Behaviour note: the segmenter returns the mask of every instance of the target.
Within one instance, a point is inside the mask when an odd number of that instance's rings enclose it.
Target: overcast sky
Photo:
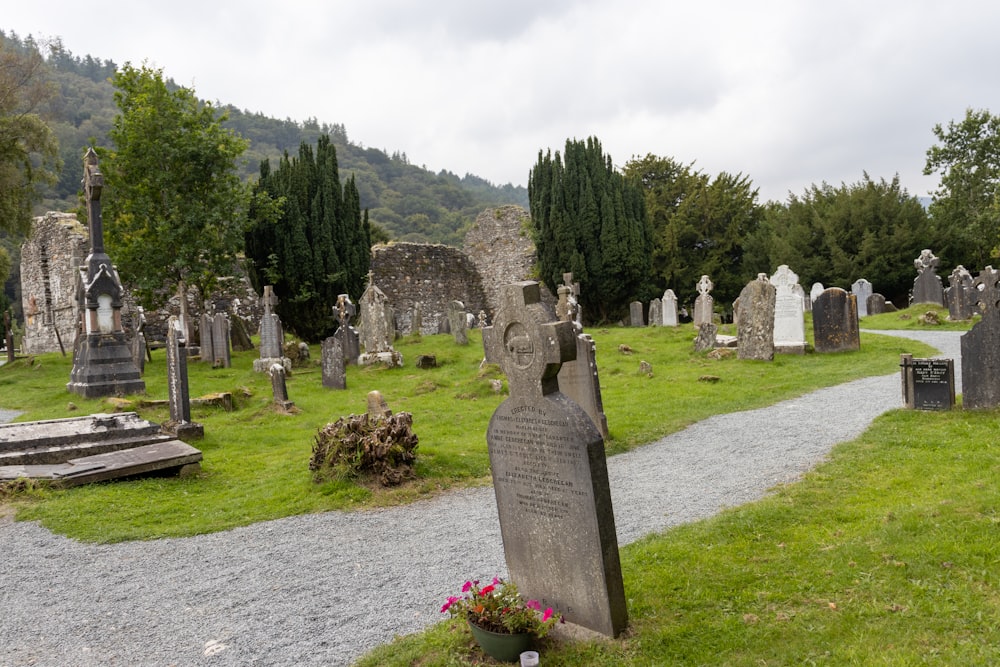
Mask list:
[[[562,150],[567,138],[597,137],[618,166],[649,153],[690,163],[713,176],[723,171],[748,175],[760,191],[761,202],[801,194],[813,183],[858,183],[865,171],[875,179],[899,177],[911,195],[925,196],[938,185],[937,176],[922,176],[926,150],[934,143],[933,126],[963,119],[967,107],[1000,114],[1000,3],[968,0],[928,1],[789,2],[621,0],[507,0],[490,4],[468,0],[286,0],[192,0],[86,3],[79,0],[9,0],[0,14],[0,30],[39,38],[59,37],[72,54],[156,67],[200,97],[275,117],[343,124],[353,143],[406,153],[411,163],[463,175],[470,172],[497,184],[524,184],[540,150]]]

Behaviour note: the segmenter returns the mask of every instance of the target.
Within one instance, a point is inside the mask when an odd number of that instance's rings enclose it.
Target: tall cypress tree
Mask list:
[[[256,184],[245,246],[252,284],[260,294],[265,284],[271,284],[279,300],[277,311],[287,329],[309,342],[316,342],[333,333],[337,323],[332,310],[340,293],[360,296],[370,264],[370,234],[366,210],[363,222],[359,194],[353,178],[341,185],[335,148],[326,134],[318,138],[315,149],[303,141],[297,158],[283,157],[274,172],[266,160],[261,163],[260,178]]]
[[[529,176],[529,202],[538,254],[539,273],[546,285],[555,292],[565,271],[572,271],[581,284],[581,300],[585,316],[592,321],[606,321],[624,314],[630,301],[644,296],[644,290],[650,279],[652,240],[641,186],[626,179],[614,169],[610,156],[604,155],[599,141],[592,136],[585,141],[567,140],[563,155],[539,152],[538,161]]]

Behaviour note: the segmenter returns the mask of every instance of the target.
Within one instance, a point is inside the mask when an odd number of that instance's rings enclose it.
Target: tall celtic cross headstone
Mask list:
[[[694,307],[693,322],[696,328],[704,324],[713,324],[714,300],[710,293],[713,287],[713,284],[708,275],[702,275],[696,287],[699,294],[695,301]]]
[[[88,398],[145,392],[145,384],[132,358],[131,350],[122,324],[121,311],[124,291],[118,274],[104,248],[100,200],[103,188],[103,176],[99,170],[97,153],[91,147],[85,156],[83,186],[87,207],[90,236],[90,252],[83,267],[79,268],[77,280],[77,299],[81,316],[80,329],[76,342],[73,367],[67,390]]]
[[[550,311],[541,303],[538,282],[523,282],[502,287],[501,302],[491,332],[483,338],[488,346],[487,357],[499,363],[509,379],[510,395],[495,411],[488,426],[487,440],[505,555],[510,576],[524,595],[556,608],[570,622],[616,637],[628,623],[603,440],[594,423],[577,404],[559,391],[557,378],[562,363],[574,359],[576,347],[573,322],[553,321]]]
[[[287,371],[291,371],[291,360],[284,356],[283,346],[284,338],[282,325],[278,314],[273,311],[279,301],[271,285],[265,285],[263,291],[261,302],[264,308],[259,330],[260,344],[260,351],[259,358],[254,360],[253,365],[254,372],[270,372],[271,367],[276,363],[284,367]],[[209,325],[207,330],[211,331],[213,327]]]
[[[1000,407],[1000,272],[987,265],[976,278],[971,291],[978,300],[982,319],[960,338],[961,355],[963,407],[972,409]]]
[[[935,274],[940,261],[930,249],[924,249],[914,261],[914,266],[917,270],[918,274],[914,281],[912,304],[929,303],[944,306],[943,284],[940,277]]]

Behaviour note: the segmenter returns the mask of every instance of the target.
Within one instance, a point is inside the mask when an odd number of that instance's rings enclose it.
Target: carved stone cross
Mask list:
[[[87,150],[84,160],[84,176],[82,185],[86,196],[88,221],[90,234],[91,255],[104,254],[103,233],[100,202],[103,186],[103,176],[99,170],[98,163],[98,156],[92,147]]]
[[[983,311],[984,316],[997,313],[1000,308],[1000,271],[993,269],[992,266],[986,266],[979,274],[976,278],[973,284],[977,294],[977,300]]]
[[[500,365],[507,377],[512,396],[545,395],[558,391],[557,375],[562,363],[576,359],[575,333],[572,322],[551,320],[549,313],[541,303],[538,283],[529,281],[502,286],[501,301],[488,343],[487,358]]]
[[[708,275],[702,275],[697,285],[697,291],[702,295],[706,295],[710,293],[713,288],[713,284]]]

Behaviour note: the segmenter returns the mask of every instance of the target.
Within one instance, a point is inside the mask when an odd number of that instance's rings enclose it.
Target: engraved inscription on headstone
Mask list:
[[[909,354],[902,354],[900,364],[901,368],[904,405],[909,408],[923,410],[949,410],[954,407],[955,393],[954,360],[942,358],[915,359]]]
[[[804,354],[806,343],[804,317],[804,293],[798,282],[798,276],[786,265],[781,265],[769,281],[775,288],[774,319],[774,329],[773,336],[775,352]]]
[[[484,335],[488,358],[499,363],[507,375],[511,396],[496,409],[488,428],[487,439],[506,559],[510,576],[524,595],[556,608],[569,621],[610,636],[618,636],[628,623],[603,441],[594,423],[575,402],[559,392],[557,378],[561,363],[573,359],[576,349],[573,323],[553,321],[553,314],[541,303],[538,283],[527,282],[503,286],[500,305],[491,332]]]

